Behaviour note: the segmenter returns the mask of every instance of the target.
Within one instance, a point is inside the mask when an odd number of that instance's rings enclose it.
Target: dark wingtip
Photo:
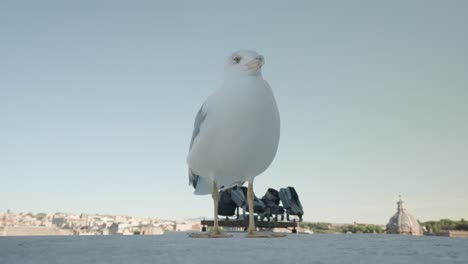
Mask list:
[[[190,168],[189,171],[189,185],[192,185],[195,190],[198,182],[199,176],[200,175],[196,175]]]

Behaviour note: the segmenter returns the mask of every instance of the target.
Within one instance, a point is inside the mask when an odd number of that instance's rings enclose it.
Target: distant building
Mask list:
[[[119,230],[119,224],[117,223],[112,223],[110,227],[108,228],[109,232],[109,235],[114,235],[118,234]]]
[[[176,222],[176,226],[175,231],[190,231],[194,230],[193,224],[189,222]],[[196,228],[195,230],[197,230]]]
[[[394,234],[419,235],[422,235],[422,229],[417,220],[413,215],[409,214],[404,206],[404,203],[400,195],[397,205],[397,211],[390,219],[386,227],[387,233]]]
[[[139,234],[142,235],[160,235],[164,234],[164,230],[163,228],[159,226],[148,225],[144,225],[139,227]]]

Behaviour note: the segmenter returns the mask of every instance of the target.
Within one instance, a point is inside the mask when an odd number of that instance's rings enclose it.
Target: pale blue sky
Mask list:
[[[256,179],[255,190],[259,197],[270,187],[295,186],[305,208],[305,219],[313,221],[386,223],[395,210],[400,191],[410,212],[421,220],[468,217],[468,5],[466,1],[276,1],[237,1],[230,3],[192,1],[165,3],[154,1],[1,1],[0,7],[0,211],[57,211],[124,214],[173,218],[201,216],[212,217],[211,196],[194,196],[188,184],[186,157],[195,115],[202,102],[222,81],[225,57],[239,49],[254,49],[265,56],[264,76],[275,92],[282,117],[282,135],[278,154],[270,169]]]

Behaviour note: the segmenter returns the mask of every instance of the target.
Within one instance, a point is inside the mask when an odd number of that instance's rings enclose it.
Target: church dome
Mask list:
[[[422,230],[416,218],[412,215],[407,212],[405,206],[404,208],[404,203],[400,196],[398,203],[397,201],[398,208],[397,206],[397,211],[390,219],[387,225],[387,233],[396,234],[421,235],[422,235]]]

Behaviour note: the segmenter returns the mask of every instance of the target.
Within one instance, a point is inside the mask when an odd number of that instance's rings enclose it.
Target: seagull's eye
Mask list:
[[[239,56],[235,56],[231,59],[234,61],[232,62],[236,64],[239,63],[241,61],[241,57]]]

